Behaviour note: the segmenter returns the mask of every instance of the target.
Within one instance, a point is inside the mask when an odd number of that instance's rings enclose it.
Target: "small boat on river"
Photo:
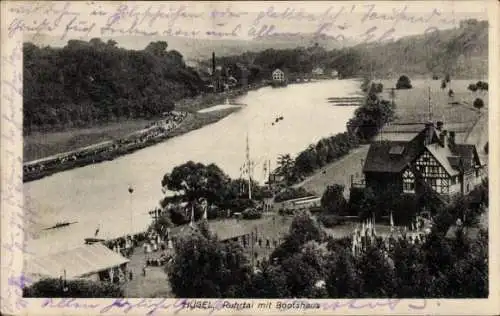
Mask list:
[[[50,227],[43,229],[46,230],[56,229],[58,228],[65,227],[76,223],[78,222],[59,222],[54,225]]]

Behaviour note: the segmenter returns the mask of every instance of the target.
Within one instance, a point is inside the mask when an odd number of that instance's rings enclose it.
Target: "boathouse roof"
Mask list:
[[[64,270],[66,273],[66,278],[69,279],[79,278],[122,265],[123,264],[129,262],[129,260],[100,243],[96,243],[91,245],[86,245],[76,248],[52,254],[47,256],[35,258],[26,261],[25,266],[26,274],[31,276],[36,279],[45,277],[54,278],[58,278],[64,276]]]

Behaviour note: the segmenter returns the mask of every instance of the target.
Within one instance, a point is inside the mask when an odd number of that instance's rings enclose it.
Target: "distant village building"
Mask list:
[[[287,79],[285,73],[285,72],[280,69],[277,69],[272,72],[272,85],[275,86],[286,86],[287,84]]]
[[[443,130],[443,122],[438,122],[436,127],[431,123],[427,123],[424,129],[410,141],[379,141],[371,144],[363,169],[365,180],[364,185],[376,191],[387,189],[396,190],[402,193],[419,193],[424,186],[430,187],[436,192],[445,196],[449,196],[455,193],[468,194],[476,185],[480,184],[485,175],[485,165],[481,161],[475,145],[465,144],[456,144],[455,139],[455,132]]]
[[[281,82],[284,81],[285,81],[285,75],[283,71],[279,69],[277,69],[273,71],[272,76],[272,80]]]

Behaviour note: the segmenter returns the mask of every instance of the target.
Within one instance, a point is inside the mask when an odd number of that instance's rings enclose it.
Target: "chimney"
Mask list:
[[[443,128],[444,123],[441,121],[437,121],[436,128],[438,131],[441,131]]]
[[[216,65],[215,58],[215,52],[213,52],[212,55],[212,74],[215,74]]]
[[[449,146],[451,146],[455,145],[455,133],[454,131],[450,131],[449,134],[448,140],[449,142]]]
[[[425,125],[425,145],[428,145],[432,143],[432,138],[434,130],[434,124],[431,122],[427,122]]]
[[[446,143],[448,142],[447,139],[447,132],[448,131],[444,130],[440,133],[439,139],[440,137],[440,145],[444,148],[446,148],[448,144]]]

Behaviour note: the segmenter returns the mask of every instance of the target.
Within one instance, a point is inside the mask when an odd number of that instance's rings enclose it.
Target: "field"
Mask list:
[[[63,152],[71,151],[75,149],[104,141],[120,138],[135,131],[145,128],[147,124],[152,122],[152,120],[128,120],[130,121],[117,122],[95,127],[79,129],[72,129],[62,132],[34,133],[23,137],[24,161],[30,161]]]
[[[485,108],[481,111],[487,111],[488,105],[488,91],[482,91],[472,92],[467,89],[468,85],[479,81],[474,79],[468,80],[452,80],[446,89],[441,89],[441,80],[428,80],[418,79],[412,81],[413,88],[406,90],[395,90],[396,118],[395,123],[424,123],[429,120],[429,96],[431,105],[432,121],[441,120],[448,126],[456,127],[462,129],[469,127],[474,124],[479,115],[479,111],[472,106],[475,98],[481,98],[485,104]],[[384,85],[384,90],[383,97],[391,101],[390,88],[394,87],[397,80],[393,80],[383,80],[379,81]],[[450,98],[447,91],[451,88],[454,92],[454,97]]]
[[[131,133],[142,129],[155,120],[131,120],[117,123],[113,123],[91,128],[79,129],[74,129],[62,132],[36,133],[24,137],[24,161],[28,161],[37,159],[63,152],[69,151],[104,141],[121,138]],[[185,119],[178,128],[171,132],[172,136],[177,136],[202,127],[215,122],[228,115],[239,108],[232,108],[218,111],[214,111],[205,113],[195,113]]]

